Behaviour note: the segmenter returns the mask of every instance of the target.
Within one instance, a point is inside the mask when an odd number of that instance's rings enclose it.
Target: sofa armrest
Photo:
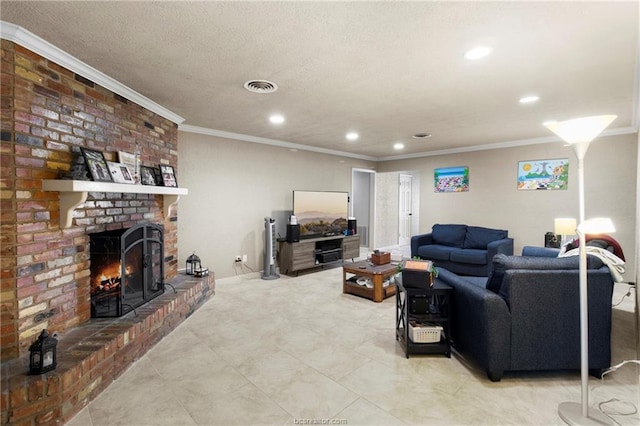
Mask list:
[[[561,249],[554,248],[534,246],[524,246],[522,250],[522,256],[546,257],[557,257]]]
[[[513,255],[514,245],[514,240],[511,238],[506,238],[504,239],[498,240],[490,242],[487,246],[487,259],[490,263],[496,254],[504,254],[509,256]]]
[[[453,288],[452,325],[451,337],[457,350],[464,354],[470,355],[487,373],[492,380],[500,380],[503,372],[509,368],[510,364],[511,328],[511,316],[505,301],[495,293],[473,283],[468,280],[445,269],[441,268],[439,272],[439,279]]]
[[[425,234],[417,235],[411,237],[411,257],[419,256],[417,252],[419,246],[433,244],[432,233],[427,233]]]

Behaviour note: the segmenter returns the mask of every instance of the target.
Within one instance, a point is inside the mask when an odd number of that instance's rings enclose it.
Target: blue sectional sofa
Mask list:
[[[411,237],[411,256],[434,261],[435,266],[440,267],[459,274],[487,277],[491,270],[491,260],[498,253],[513,255],[513,239],[508,237],[508,231],[461,224],[434,224],[431,233]]]
[[[580,369],[579,278],[578,257],[551,258],[558,252],[540,248],[524,247],[522,256],[496,255],[493,259],[493,269],[489,278],[461,276],[440,268],[438,278],[453,288],[451,328],[451,336],[455,350],[485,371],[491,380],[498,382],[506,371]],[[599,258],[589,255],[588,259],[589,367],[591,373],[598,376],[611,365],[611,344],[612,298],[614,283],[609,270]]]

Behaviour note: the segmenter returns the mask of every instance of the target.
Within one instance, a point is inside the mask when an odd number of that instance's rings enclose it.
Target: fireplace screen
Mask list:
[[[90,235],[91,309],[92,317],[119,317],[140,306],[164,292],[164,275],[163,230],[161,226],[153,224],[143,224],[124,230],[107,231]]]

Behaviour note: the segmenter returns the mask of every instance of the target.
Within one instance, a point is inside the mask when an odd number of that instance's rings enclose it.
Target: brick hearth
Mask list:
[[[118,319],[93,319],[63,335],[60,339],[57,347],[58,367],[54,371],[41,375],[32,376],[27,374],[29,368],[28,354],[2,364],[2,389],[1,416],[2,424],[22,425],[51,424],[66,422],[83,408],[156,343],[172,331],[214,294],[215,282],[213,275],[202,279],[179,275],[170,282],[176,289],[176,294],[168,285],[163,295],[136,309],[137,315],[132,312]]]

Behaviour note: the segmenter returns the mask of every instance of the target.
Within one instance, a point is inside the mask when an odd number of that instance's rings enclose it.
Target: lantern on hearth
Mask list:
[[[194,253],[188,257],[186,261],[186,274],[189,275],[194,275],[195,271],[199,271],[202,267],[200,258]]]
[[[41,333],[37,340],[29,347],[30,355],[30,374],[41,374],[55,369],[57,364],[56,352],[57,344],[58,343],[56,338],[50,336],[46,329],[41,331]]]

